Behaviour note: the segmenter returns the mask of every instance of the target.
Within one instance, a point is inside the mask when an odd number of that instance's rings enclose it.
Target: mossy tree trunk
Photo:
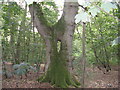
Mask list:
[[[34,3],[33,4],[29,6],[30,12],[32,17],[34,17],[33,21],[39,33],[40,33],[44,40],[46,44],[46,58],[47,62],[46,71],[45,75],[43,77],[39,78],[40,81],[49,82],[53,85],[57,87],[61,87],[63,88],[71,86],[76,86],[79,84],[71,74],[72,74],[71,68],[72,54],[72,43],[73,35],[75,27],[75,22],[74,18],[77,13],[78,9],[78,3],[76,2],[68,2],[68,0],[65,0],[64,5],[63,14],[60,20],[53,26],[51,26],[47,25],[46,20],[42,12],[42,10],[40,4]]]

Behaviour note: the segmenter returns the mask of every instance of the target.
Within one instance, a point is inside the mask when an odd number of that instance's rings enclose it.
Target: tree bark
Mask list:
[[[82,81],[82,85],[81,85],[84,89],[85,83],[85,71],[86,67],[85,69],[86,65],[86,39],[85,32],[86,34],[86,30],[85,26],[86,28],[86,23],[83,23],[83,27],[82,36],[82,56],[83,68]]]
[[[49,82],[53,85],[57,87],[61,87],[63,88],[68,87],[71,85],[78,87],[76,86],[80,83],[78,83],[75,78],[73,78],[71,74],[72,70],[71,64],[72,58],[72,42],[75,26],[75,22],[74,18],[77,13],[78,9],[78,3],[76,2],[67,2],[67,0],[65,0],[64,5],[63,14],[60,20],[53,26],[49,26],[47,23],[47,21],[44,16],[40,4],[35,3],[35,1],[31,6],[30,4],[29,8],[32,18],[34,15],[34,19],[33,21],[38,31],[44,40],[46,44],[46,56],[47,64],[45,68],[46,74],[41,77],[38,80],[40,81]],[[58,50],[58,41],[60,44],[60,50]]]

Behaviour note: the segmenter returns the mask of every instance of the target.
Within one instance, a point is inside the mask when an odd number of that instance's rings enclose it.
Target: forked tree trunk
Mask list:
[[[53,26],[49,26],[45,23],[47,22],[44,16],[43,15],[42,10],[40,4],[34,3],[33,4],[29,6],[30,12],[32,17],[34,17],[33,23],[34,22],[36,27],[38,31],[41,35],[45,41],[46,45],[46,59],[47,61],[46,72],[44,76],[39,78],[40,81],[50,82],[53,85],[57,87],[61,87],[63,88],[71,86],[75,86],[77,87],[79,83],[73,78],[71,74],[72,72],[71,62],[72,58],[71,59],[72,53],[72,43],[73,35],[75,27],[75,22],[74,18],[77,13],[78,9],[78,3],[76,2],[66,2],[69,0],[65,0],[63,12],[63,14],[60,20]],[[60,50],[58,50],[58,41],[60,45]]]

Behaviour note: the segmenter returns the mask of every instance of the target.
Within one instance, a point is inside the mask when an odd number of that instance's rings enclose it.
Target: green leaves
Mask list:
[[[22,8],[14,2],[10,2],[9,4],[3,4],[0,10],[0,22],[2,22],[2,25],[0,27],[0,33],[2,40],[1,39],[2,53],[2,59],[8,61],[12,60],[11,61],[17,64],[24,61],[27,62],[34,63],[38,62],[42,62],[43,61],[45,57],[44,58],[45,52],[44,47],[45,47],[44,43],[40,36],[36,31],[32,31],[32,24],[31,19],[32,18],[25,16],[29,14],[27,14],[27,10]],[[36,46],[31,43],[35,43],[38,45]]]
[[[86,12],[81,11],[83,12],[81,12],[75,16],[75,20],[76,18],[75,23],[79,23],[80,21],[83,22],[90,22],[90,15]]]
[[[12,72],[5,70],[7,71],[3,70],[2,71],[0,74],[2,73],[2,75],[4,75],[8,78],[12,77],[13,73],[12,75]]]
[[[83,6],[86,7],[90,6],[92,4],[88,1],[82,0],[78,0],[78,3]]]
[[[56,6],[55,2],[42,2],[42,9],[45,19],[46,17],[47,22],[49,25],[53,25],[57,22],[58,14],[57,6]],[[41,4],[41,3],[40,2],[40,4]]]
[[[91,7],[90,8],[88,11],[88,13],[89,11],[94,18],[97,14],[98,12],[99,14],[100,10],[94,6],[93,6]]]
[[[112,41],[112,46],[120,44],[120,36],[116,38]]]
[[[19,64],[15,64],[14,66],[13,64],[13,69],[15,70],[19,68],[21,66]]]
[[[86,1],[83,2],[79,1],[79,4],[83,6],[83,7],[89,9],[87,10],[86,10],[82,8],[80,13],[76,15],[75,19],[77,20],[75,21],[76,23],[83,22],[90,22],[91,20],[90,19],[94,18],[98,13],[103,12],[107,12],[108,15],[109,13],[112,9],[116,9],[117,7],[115,3],[107,2],[98,2],[101,4],[97,4],[94,2],[86,2],[88,1],[84,2]]]
[[[18,69],[16,70],[15,70],[14,74],[15,72],[15,74],[20,76],[26,74],[27,73],[26,69]]]
[[[19,63],[21,64],[17,64],[13,65],[14,73],[17,75],[22,75],[27,74],[30,70],[35,71],[36,71],[36,69],[28,64],[29,63]]]
[[[35,68],[31,66],[29,66],[29,69],[35,72],[36,72],[36,68]]]
[[[102,3],[101,8],[105,10],[105,11],[109,13],[112,9],[116,9],[117,7],[114,3],[108,2],[104,2],[106,3]]]

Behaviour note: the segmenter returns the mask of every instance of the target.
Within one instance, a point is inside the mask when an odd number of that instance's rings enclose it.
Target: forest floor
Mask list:
[[[94,70],[91,68],[86,68],[87,74],[86,73],[85,83],[85,87],[88,88],[117,88],[118,86],[118,66],[112,66],[112,70],[110,72],[106,72],[104,75],[105,70],[99,70],[96,66]]]
[[[102,71],[95,67],[93,71],[93,68],[86,68],[86,72],[85,83],[85,87],[88,88],[117,88],[118,86],[118,71],[117,67],[119,66],[114,66],[111,71],[105,74]],[[31,73],[30,75],[29,73],[27,77],[23,76],[23,77],[21,80],[20,77],[16,76],[13,77],[15,78],[3,79],[2,84],[2,88],[54,88],[48,83],[40,83],[36,81],[37,78],[40,73]]]

